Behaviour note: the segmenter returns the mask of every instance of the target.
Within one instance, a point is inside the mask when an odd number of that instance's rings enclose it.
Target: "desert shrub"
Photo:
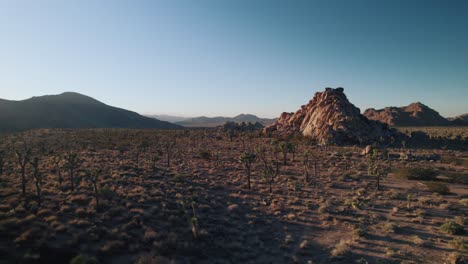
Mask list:
[[[331,252],[331,255],[335,257],[344,255],[350,251],[351,245],[351,241],[349,240],[342,240],[344,239],[340,240],[338,244],[337,243]]]
[[[201,149],[200,148],[199,153],[200,158],[207,160],[210,160],[212,156],[212,154],[209,150],[205,149]]]
[[[113,198],[117,194],[107,185],[99,189],[99,193],[100,197],[105,198],[103,199],[108,199],[108,200]]]
[[[457,173],[453,172],[455,173],[448,173],[446,176],[448,177],[447,182],[453,183],[468,184],[468,175],[463,173]]]
[[[353,232],[355,236],[362,237],[364,237],[366,234],[366,232],[364,228],[355,228]]]
[[[411,238],[413,243],[416,245],[420,246],[424,246],[426,244],[425,241],[418,236],[417,235],[413,235],[415,236],[411,236],[413,237]]]
[[[468,167],[468,160],[460,158],[454,157],[444,157],[442,160],[443,163],[445,163],[460,166]]]
[[[430,192],[435,193],[433,192],[440,194],[449,194],[450,192],[450,190],[447,184],[442,183],[438,182],[426,182],[425,184],[427,188],[428,188]]]
[[[454,235],[460,235],[465,233],[463,226],[459,225],[459,224],[452,220],[445,223],[441,226],[441,230],[447,233]]]
[[[451,264],[456,264],[465,263],[464,261],[464,257],[458,253],[456,252],[451,252],[447,257],[444,263]]]
[[[463,198],[459,200],[459,203],[464,206],[467,207],[468,207],[468,198]]]
[[[463,250],[468,250],[468,243],[463,239],[465,238],[459,237],[455,237],[452,241],[448,242],[456,249]]]
[[[431,168],[409,168],[403,167],[401,168],[397,168],[394,172],[395,176],[399,178],[411,180],[435,180],[437,175],[437,172]]]
[[[399,226],[396,224],[391,222],[387,222],[382,225],[382,229],[383,233],[387,234],[390,233],[394,233],[398,231],[399,230]]]
[[[93,257],[90,257],[86,255],[81,254],[73,258],[70,262],[70,264],[97,264],[99,263],[97,259]]]

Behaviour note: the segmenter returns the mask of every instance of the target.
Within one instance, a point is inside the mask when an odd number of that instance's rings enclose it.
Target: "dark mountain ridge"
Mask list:
[[[107,105],[93,98],[78,93],[70,92],[66,92],[58,95],[49,95],[34,97],[25,100],[17,101],[0,99],[0,132],[11,132],[42,128],[144,128],[173,129],[180,128],[180,126],[170,123],[142,116],[135,112]]]

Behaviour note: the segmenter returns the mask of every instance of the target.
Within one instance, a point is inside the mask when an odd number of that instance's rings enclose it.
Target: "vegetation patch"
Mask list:
[[[432,181],[436,180],[437,173],[434,169],[430,168],[414,168],[400,167],[402,168],[397,168],[394,172],[395,176],[402,179],[415,180]]]
[[[450,193],[450,190],[447,184],[439,182],[425,182],[426,187],[428,188],[430,192],[435,193],[433,192],[444,195]]]
[[[465,233],[464,227],[452,220],[445,223],[441,226],[441,230],[452,235],[461,235]]]

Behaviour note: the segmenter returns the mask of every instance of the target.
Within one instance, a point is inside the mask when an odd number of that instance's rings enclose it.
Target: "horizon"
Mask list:
[[[348,100],[363,111],[368,108],[400,107],[419,101],[440,113],[443,117],[452,117],[468,113],[468,48],[468,37],[466,33],[468,2],[456,1],[445,3],[438,1],[391,1],[377,3],[372,1],[299,1],[292,4],[278,1],[238,1],[234,2],[202,1],[140,1],[131,3],[126,1],[58,1],[52,0],[39,3],[32,1],[6,1],[0,3],[0,33],[6,41],[0,42],[1,98],[9,100],[22,100],[48,94],[59,94],[66,90],[83,94],[110,105],[144,114],[165,114],[190,117],[236,116],[241,113],[252,114],[266,118],[276,118],[283,112],[294,112],[325,87],[344,87]]]
[[[226,115],[214,115],[210,116],[206,115],[192,116],[188,116],[183,114],[173,113],[144,113],[136,112],[139,114],[145,116],[162,116],[184,118],[189,119],[194,118],[205,117],[209,118],[224,117],[231,118],[236,117],[240,115],[253,115],[259,118],[273,119],[277,119],[280,115],[271,117],[267,116],[260,116],[256,114],[242,112],[228,116]],[[0,98],[1,99],[12,101],[22,101],[30,99],[37,97],[48,96],[54,96],[61,95],[67,93],[76,93],[85,96],[89,97],[107,105],[119,108],[121,107],[114,105],[109,104],[104,101],[100,100],[88,95],[79,93],[72,91],[67,91],[57,94],[53,94],[37,95],[29,97],[24,99],[12,100],[4,98]],[[451,116],[445,116],[440,113],[437,109],[435,109],[421,101],[414,101],[407,105],[397,106],[385,106],[388,107],[405,107],[411,104],[422,104],[439,113],[442,117],[446,118],[450,118],[457,117],[463,115],[468,114],[468,113],[461,113],[457,115]],[[362,114],[366,109],[382,110],[375,108],[369,108],[363,109],[357,106]],[[297,109],[288,113],[293,113],[300,109],[299,108]],[[134,111],[131,109],[125,109],[127,110]],[[349,103],[353,104],[352,102]],[[346,89],[345,92],[346,95]],[[309,99],[312,100],[312,98]]]

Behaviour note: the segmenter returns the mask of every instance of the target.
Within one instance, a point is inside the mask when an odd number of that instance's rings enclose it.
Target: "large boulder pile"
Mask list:
[[[351,104],[344,93],[344,89],[340,87],[335,89],[331,88],[327,88],[322,92],[317,92],[312,100],[311,99],[307,105],[303,105],[296,113],[282,113],[279,119],[272,125],[265,128],[264,131],[266,134],[279,136],[290,136],[296,134],[301,134],[316,140],[320,143],[331,144],[366,144],[390,142],[403,135],[395,130],[390,128],[386,124],[368,119],[360,113],[360,109]]]
[[[227,122],[222,126],[219,127],[224,131],[230,131],[228,130],[235,131],[241,132],[248,131],[260,130],[264,128],[264,127],[261,123],[257,122],[253,123],[249,122],[248,123],[242,122],[238,123],[234,122]]]
[[[368,109],[362,114],[369,119],[379,121],[387,124],[391,126],[442,126],[451,125],[450,121],[440,115],[438,112],[419,102],[418,102],[402,107],[386,107],[386,108],[377,110],[373,108]]]

